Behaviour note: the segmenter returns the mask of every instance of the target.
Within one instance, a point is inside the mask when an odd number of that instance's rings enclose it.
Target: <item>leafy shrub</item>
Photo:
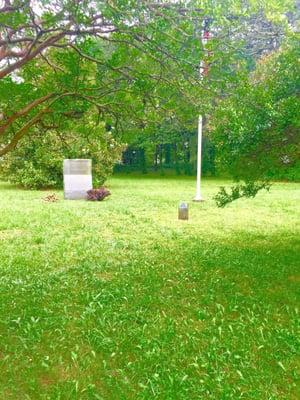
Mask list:
[[[88,191],[87,192],[87,196],[88,194],[87,200],[94,201],[100,201],[104,200],[104,198],[110,195],[111,195],[110,191],[104,187],[101,187],[97,189],[92,189]]]
[[[216,202],[217,206],[222,208],[233,201],[243,197],[247,198],[251,198],[255,197],[259,190],[265,189],[269,191],[271,185],[267,182],[246,182],[248,183],[238,185],[231,187],[229,192],[222,186],[217,194],[214,198]]]
[[[92,159],[93,165],[93,178],[95,186],[102,185],[112,172],[114,164],[120,160],[123,146],[114,140],[111,133],[105,131],[104,127],[98,126],[97,128],[80,126],[71,131],[63,132],[49,131],[45,133],[41,131],[35,131],[33,136],[24,138],[13,152],[8,153],[0,162],[0,178],[22,186],[26,188],[38,189],[49,188],[61,188],[63,183],[63,176],[62,167],[64,158],[88,158]],[[88,128],[87,133],[84,129]],[[83,132],[79,130],[83,128]]]
[[[24,160],[20,158],[15,158],[10,156],[5,158],[0,167],[1,178],[17,184],[27,188],[35,189],[52,187],[56,186],[57,180],[54,175],[54,169],[51,173],[47,173],[44,166],[35,164],[32,160]]]

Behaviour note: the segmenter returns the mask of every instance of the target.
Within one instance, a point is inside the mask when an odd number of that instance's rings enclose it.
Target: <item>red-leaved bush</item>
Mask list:
[[[88,191],[87,192],[87,200],[94,201],[102,201],[103,199],[111,194],[109,190],[104,187],[101,187],[97,189],[92,189]]]

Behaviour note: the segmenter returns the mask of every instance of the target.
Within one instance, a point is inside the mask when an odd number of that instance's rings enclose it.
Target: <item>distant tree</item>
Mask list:
[[[300,100],[299,96],[300,80],[300,72],[299,63],[300,49],[298,37],[294,34],[279,50],[261,59],[253,73],[243,79],[240,84],[231,95],[219,102],[212,116],[210,125],[211,135],[216,147],[220,166],[231,174],[237,181],[242,180],[251,185],[256,181],[261,181],[261,186],[266,187],[268,180],[285,177],[300,178],[299,169],[300,141]]]

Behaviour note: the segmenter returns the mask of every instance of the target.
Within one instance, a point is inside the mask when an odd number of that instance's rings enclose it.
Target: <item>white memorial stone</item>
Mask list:
[[[71,200],[82,199],[86,199],[88,190],[92,189],[92,161],[89,159],[65,159],[63,164],[64,180],[64,198]]]

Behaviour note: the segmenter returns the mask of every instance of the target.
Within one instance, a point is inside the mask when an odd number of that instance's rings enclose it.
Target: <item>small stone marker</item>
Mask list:
[[[64,198],[71,200],[82,199],[86,199],[88,190],[92,189],[92,161],[89,159],[65,159],[63,164],[64,180]]]
[[[184,202],[183,202],[179,204],[178,213],[178,219],[183,220],[188,220],[188,204]]]

